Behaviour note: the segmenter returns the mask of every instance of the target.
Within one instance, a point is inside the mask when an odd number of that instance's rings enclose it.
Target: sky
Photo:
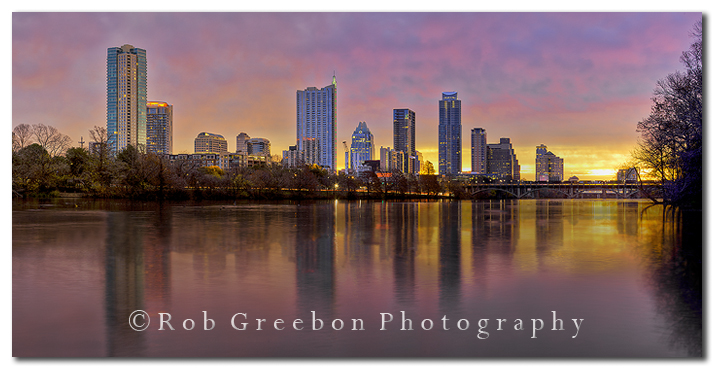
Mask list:
[[[471,171],[470,129],[485,128],[488,144],[510,137],[521,167],[521,177],[533,181],[536,145],[544,144],[564,161],[564,177],[576,176],[584,180],[613,179],[618,168],[628,162],[638,137],[636,123],[649,115],[655,82],[684,67],[678,58],[693,43],[689,33],[703,14],[694,12],[604,13],[384,13],[224,13],[56,13],[16,12],[12,14],[12,125],[42,123],[56,127],[77,145],[81,137],[87,142],[90,128],[106,125],[106,48],[130,44],[148,51],[148,98],[174,105],[174,153],[192,153],[195,135],[204,131],[223,135],[234,152],[238,133],[270,140],[272,154],[280,154],[296,141],[296,90],[329,85],[335,72],[338,91],[338,167],[344,166],[341,141],[348,141],[360,121],[365,121],[375,137],[377,157],[381,146],[392,147],[392,109],[409,108],[416,112],[416,149],[437,168],[438,104],[443,91],[457,91],[462,104],[463,171]]]

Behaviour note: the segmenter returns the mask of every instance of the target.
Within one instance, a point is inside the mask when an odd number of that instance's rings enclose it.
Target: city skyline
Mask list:
[[[690,44],[689,32],[702,13],[229,13],[14,13],[13,18],[13,127],[21,123],[51,125],[71,136],[74,145],[93,128],[106,122],[102,90],[106,87],[104,54],[110,46],[129,44],[148,51],[148,101],[170,101],[174,108],[174,153],[191,153],[195,136],[202,131],[218,133],[230,139],[243,131],[269,140],[278,152],[296,144],[294,91],[310,86],[325,86],[334,70],[341,85],[338,108],[337,141],[348,140],[356,122],[367,122],[374,134],[376,147],[389,146],[393,140],[392,109],[409,106],[420,118],[416,128],[416,149],[437,168],[438,111],[435,103],[443,91],[457,91],[462,102],[462,171],[470,171],[470,141],[464,139],[473,128],[482,127],[493,137],[510,137],[521,164],[521,177],[531,179],[534,175],[534,147],[544,142],[565,161],[564,178],[576,175],[582,179],[611,179],[636,144],[636,123],[648,115],[656,81],[682,68],[678,57]],[[132,19],[132,27],[118,30],[111,25]],[[419,25],[408,32],[398,26],[407,22]],[[261,33],[251,36],[250,29],[263,25]],[[200,51],[188,55],[185,50]]]

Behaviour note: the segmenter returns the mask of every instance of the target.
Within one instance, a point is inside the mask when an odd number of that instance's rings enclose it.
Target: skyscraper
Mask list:
[[[500,142],[497,144],[487,144],[487,171],[489,175],[506,182],[519,181],[520,179],[520,167],[509,138],[500,138]]]
[[[147,112],[147,135],[146,148],[147,152],[151,152],[161,154],[173,154],[173,106],[165,102],[153,101],[149,101],[146,106]]]
[[[359,123],[352,135],[352,142],[350,150],[350,167],[356,172],[358,172],[365,161],[374,159],[374,137],[367,126],[365,122],[359,122]]]
[[[146,114],[147,110],[147,67],[146,50],[137,48],[131,45],[126,44],[120,47],[114,47],[108,48],[107,55],[107,125],[108,143],[111,150],[116,153],[124,149],[128,145],[145,145],[147,141],[146,125],[147,119]]]
[[[474,128],[471,132],[471,172],[477,174],[485,174],[487,165],[486,161],[487,159],[487,152],[486,131],[482,128]]]
[[[307,164],[317,164],[332,171],[336,171],[337,147],[337,89],[335,75],[331,84],[321,89],[313,87],[297,91],[297,148],[303,162]]]
[[[455,175],[461,173],[462,164],[461,153],[462,141],[461,137],[462,133],[461,116],[461,102],[458,98],[457,92],[442,92],[442,98],[439,102],[439,174],[444,175]]]
[[[415,145],[415,112],[409,109],[393,109],[393,143],[394,150],[401,151],[411,156],[415,156],[416,152]]]

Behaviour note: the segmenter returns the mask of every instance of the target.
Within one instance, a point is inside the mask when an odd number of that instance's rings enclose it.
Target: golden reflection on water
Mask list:
[[[18,206],[13,215],[13,355],[85,356],[310,355],[338,345],[342,355],[395,356],[445,355],[494,356],[580,355],[593,356],[702,356],[701,231],[683,226],[697,226],[703,215],[685,213],[639,201],[581,200],[543,200],[446,202],[318,202],[223,205],[162,204],[151,205],[88,203],[78,209],[40,209],[32,205]],[[587,322],[611,332],[587,331],[582,341],[554,345],[511,336],[508,347],[497,340],[483,343],[481,352],[470,352],[468,345],[445,336],[427,352],[414,350],[436,340],[416,336],[396,347],[385,347],[381,341],[397,339],[374,332],[358,333],[355,339],[324,332],[306,337],[301,331],[274,336],[259,333],[276,346],[267,347],[259,341],[242,342],[237,353],[234,330],[216,337],[196,332],[176,333],[169,337],[152,332],[134,332],[127,328],[125,316],[140,307],[156,318],[163,311],[183,318],[206,310],[220,317],[242,310],[267,317],[282,318],[301,317],[313,310],[325,318],[373,316],[379,312],[405,310],[424,317],[443,315],[535,315],[554,310],[587,318]],[[57,315],[36,319],[47,305],[55,307]],[[38,342],[32,334],[53,326],[57,328]],[[73,342],[63,335],[68,328],[81,329]],[[79,318],[68,313],[79,309],[87,314]],[[185,343],[206,343],[182,349]],[[75,325],[90,317],[90,325]]]

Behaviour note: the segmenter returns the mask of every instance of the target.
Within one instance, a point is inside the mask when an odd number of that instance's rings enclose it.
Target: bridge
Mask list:
[[[560,183],[530,183],[528,184],[464,184],[465,189],[470,193],[472,197],[488,196],[497,196],[501,195],[520,199],[529,198],[566,198],[570,199],[587,198],[601,198],[634,199],[647,197],[646,193],[656,191],[656,185],[622,184],[604,184]]]

